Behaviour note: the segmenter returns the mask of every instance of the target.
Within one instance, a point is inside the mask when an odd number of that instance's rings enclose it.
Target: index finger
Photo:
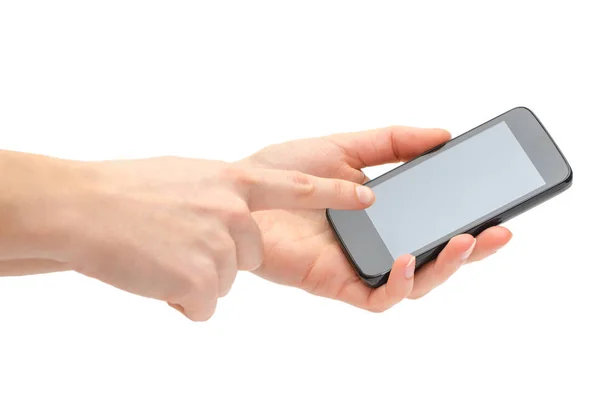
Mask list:
[[[252,169],[247,171],[244,185],[244,192],[246,201],[250,210],[255,211],[270,209],[323,209],[330,208],[334,209],[351,210],[363,209],[371,205],[375,200],[375,195],[370,188],[356,183],[338,179],[323,178],[295,171],[263,169]]]

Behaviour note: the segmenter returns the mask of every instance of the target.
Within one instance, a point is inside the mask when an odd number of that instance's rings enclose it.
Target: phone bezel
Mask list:
[[[456,230],[413,253],[417,260],[417,268],[435,257],[452,236],[464,233],[476,235],[488,227],[499,224],[543,201],[545,196],[549,197],[562,185],[570,186],[572,178],[572,170],[564,156],[542,124],[532,111],[524,107],[516,107],[446,142],[368,182],[366,186],[375,186],[437,155],[501,122],[506,123],[535,166],[545,182],[543,186],[520,198]],[[394,259],[365,211],[345,211],[328,209],[325,213],[347,257],[361,278],[371,286],[380,285],[386,281]],[[364,263],[370,263],[370,268],[383,269],[374,273],[365,271]]]

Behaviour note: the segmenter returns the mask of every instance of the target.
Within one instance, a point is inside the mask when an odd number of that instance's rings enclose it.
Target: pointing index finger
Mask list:
[[[353,209],[363,209],[371,205],[375,200],[374,194],[370,188],[359,184],[339,179],[322,178],[296,171],[261,169],[250,169],[245,182],[245,197],[251,211],[256,211],[270,209],[323,209],[327,208],[352,210]]]

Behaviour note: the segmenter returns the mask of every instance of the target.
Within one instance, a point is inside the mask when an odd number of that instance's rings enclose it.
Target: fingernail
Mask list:
[[[412,257],[409,262],[406,266],[405,271],[405,278],[409,280],[413,278],[415,270],[415,259],[416,258]]]
[[[472,253],[474,249],[476,244],[476,240],[474,240],[472,244],[468,250],[464,252],[461,256],[461,260],[464,262],[469,258]]]
[[[373,191],[369,188],[365,186],[361,185],[360,185],[356,187],[356,192],[359,202],[364,205],[367,205],[372,203],[374,199],[374,195]]]

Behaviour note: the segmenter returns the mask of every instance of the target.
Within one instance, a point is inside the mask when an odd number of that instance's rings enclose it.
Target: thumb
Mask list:
[[[445,130],[433,128],[421,128],[401,126],[391,126],[391,127],[375,129],[361,132],[341,133],[327,137],[341,148],[348,157],[348,163],[356,169],[383,164],[410,160],[428,150],[445,142],[450,139],[450,134]]]

